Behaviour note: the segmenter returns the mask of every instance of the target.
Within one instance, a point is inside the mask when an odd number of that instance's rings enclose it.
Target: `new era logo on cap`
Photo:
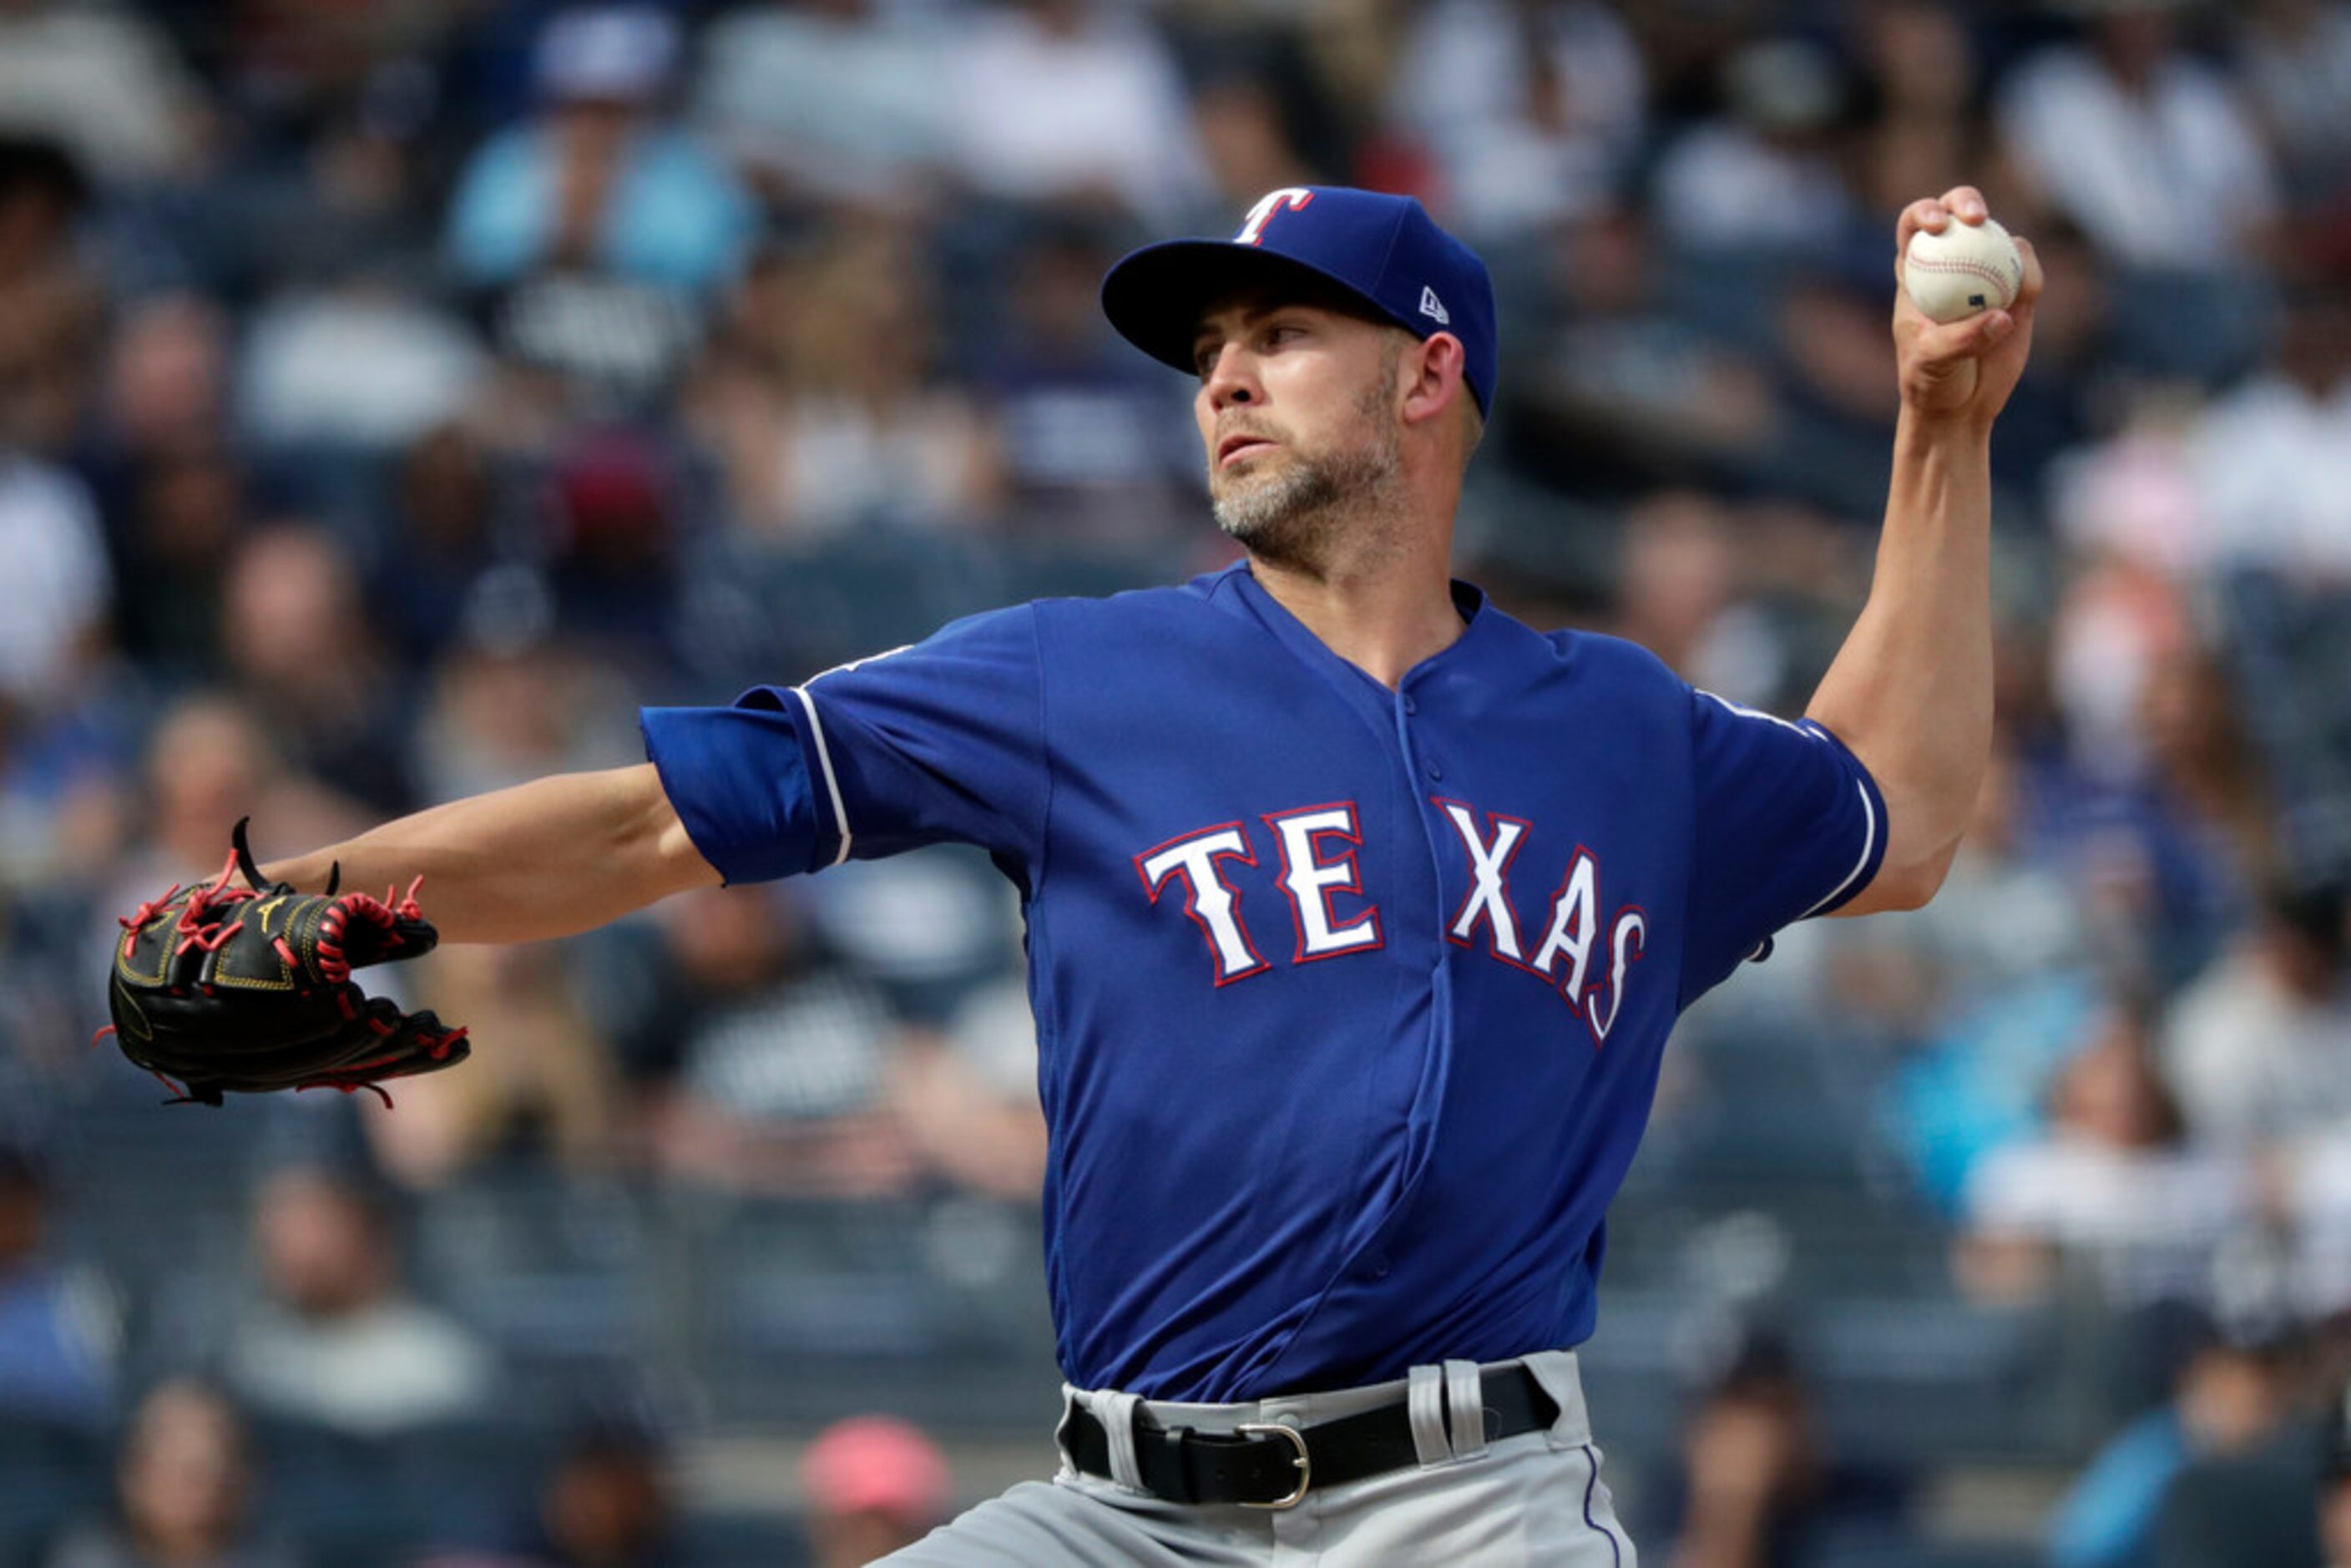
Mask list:
[[[1230,240],[1179,240],[1142,247],[1112,267],[1102,287],[1104,312],[1123,335],[1157,360],[1189,372],[1201,319],[1217,301],[1249,289],[1280,288],[1283,281],[1339,287],[1376,315],[1423,339],[1448,331],[1464,345],[1465,376],[1481,411],[1489,413],[1499,364],[1492,287],[1485,266],[1468,247],[1439,227],[1413,198],[1343,187],[1278,188],[1255,202]]]

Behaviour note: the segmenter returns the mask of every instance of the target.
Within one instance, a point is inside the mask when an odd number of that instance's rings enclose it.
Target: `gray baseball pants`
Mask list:
[[[1128,1563],[1188,1568],[1636,1568],[1635,1548],[1615,1521],[1590,1427],[1573,1353],[1549,1352],[1525,1357],[1525,1364],[1561,1409],[1550,1428],[1484,1443],[1477,1380],[1486,1369],[1464,1361],[1413,1369],[1408,1379],[1358,1388],[1213,1406],[1141,1401],[1133,1396],[1064,1387],[1065,1400],[1084,1406],[1113,1432],[1112,1463],[1119,1479],[1077,1472],[1066,1451],[1052,1482],[1023,1482],[883,1561],[898,1568],[1102,1568]],[[1134,1486],[1132,1418],[1144,1409],[1162,1424],[1218,1433],[1241,1423],[1285,1422],[1305,1427],[1398,1401],[1407,1403],[1418,1463],[1341,1486],[1313,1489],[1295,1508],[1281,1511],[1164,1502]],[[1447,1410],[1469,1413],[1458,1426]]]

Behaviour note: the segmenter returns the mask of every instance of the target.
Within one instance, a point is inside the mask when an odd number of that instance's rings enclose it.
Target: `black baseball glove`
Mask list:
[[[378,961],[419,956],[434,946],[438,934],[422,915],[413,883],[406,894],[337,894],[339,868],[322,895],[261,882],[240,820],[232,834],[233,849],[218,877],[202,887],[174,887],[119,920],[126,934],[113,950],[109,988],[111,1031],[129,1060],[155,1075],[183,1101],[221,1105],[224,1093],[326,1087],[385,1094],[379,1081],[454,1067],[470,1053],[464,1029],[445,1029],[430,1010],[405,1014],[388,999],[369,998],[351,979],[352,970]]]

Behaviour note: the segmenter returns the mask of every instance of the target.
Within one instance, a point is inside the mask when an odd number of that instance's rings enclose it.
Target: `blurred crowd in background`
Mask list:
[[[1933,0],[778,0],[576,7],[529,0],[0,0],[0,1560],[54,1567],[852,1563],[1050,1459],[1053,1373],[1031,1211],[1044,1156],[1014,897],[981,858],[940,852],[684,899],[569,944],[444,950],[385,983],[473,1029],[466,1069],[369,1095],[180,1108],[92,1036],[114,915],[219,863],[240,815],[266,859],[460,793],[637,758],[636,704],[726,701],[1020,598],[1176,580],[1230,559],[1207,516],[1186,383],[1116,340],[1094,302],[1104,267],[1142,239],[1225,231],[1267,189],[1327,180],[1414,192],[1488,257],[1501,298],[1501,391],[1462,513],[1460,569],[1523,618],[1631,635],[1727,697],[1797,712],[1865,591],[1893,428],[1890,233],[1905,201],[1972,182],[2048,270],[2032,365],[1994,444],[2000,721],[1994,766],[1960,862],[1928,911],[1803,928],[1686,1020],[1644,1156],[1618,1209],[1591,1379],[1621,1503],[1651,1560],[1692,1568],[1877,1563],[2351,1564],[2351,1452],[2328,1442],[2351,1333],[2351,6],[2312,0],[1939,4]]]

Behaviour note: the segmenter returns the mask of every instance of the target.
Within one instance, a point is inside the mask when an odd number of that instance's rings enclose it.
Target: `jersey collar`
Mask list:
[[[1307,664],[1322,671],[1345,692],[1372,702],[1384,720],[1390,705],[1420,683],[1442,674],[1473,669],[1486,659],[1498,638],[1506,637],[1501,613],[1490,606],[1482,589],[1459,580],[1450,580],[1450,595],[1464,622],[1462,636],[1406,671],[1397,691],[1393,693],[1361,669],[1338,655],[1258,581],[1245,559],[1201,581],[1213,597],[1220,587],[1231,594]]]

